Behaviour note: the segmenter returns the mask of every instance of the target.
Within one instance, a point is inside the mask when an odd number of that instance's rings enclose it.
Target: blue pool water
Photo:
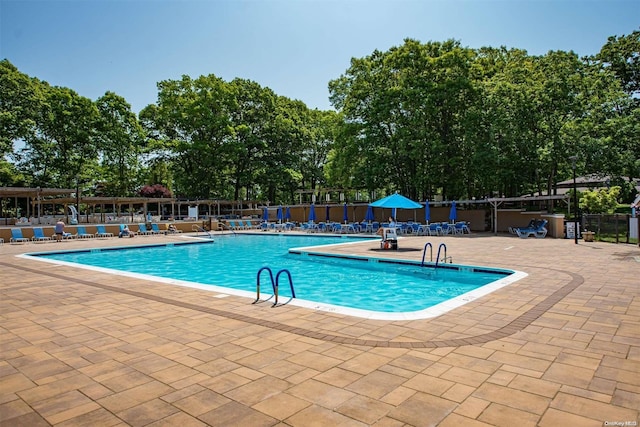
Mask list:
[[[507,276],[514,271],[467,267],[453,268],[441,268],[421,267],[415,263],[400,263],[396,260],[378,261],[361,257],[334,257],[316,256],[310,246],[361,241],[351,238],[283,235],[238,235],[216,236],[215,242],[163,245],[129,248],[108,248],[77,251],[31,254],[41,258],[189,282],[251,292],[255,295],[257,271],[263,266],[271,267],[274,275],[283,268],[291,273],[297,299],[333,306],[387,313],[399,313],[420,311],[464,294]],[[268,274],[261,274],[261,291],[265,298],[273,292]],[[286,301],[290,293],[288,280],[280,280],[280,301]],[[373,240],[371,246],[378,246],[378,240]],[[300,250],[288,251],[292,248],[306,248]]]

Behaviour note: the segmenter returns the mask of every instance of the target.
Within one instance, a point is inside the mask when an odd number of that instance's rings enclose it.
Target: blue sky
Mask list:
[[[310,108],[329,109],[327,83],[345,73],[352,57],[364,57],[376,49],[384,51],[403,42],[406,37],[426,42],[454,39],[474,49],[483,46],[521,48],[533,55],[544,54],[550,50],[572,50],[582,56],[597,53],[609,36],[628,34],[640,28],[640,0],[581,1],[577,0],[388,0],[384,1],[344,0],[70,0],[64,1],[0,0],[0,58],[6,58],[25,73],[54,85],[68,87],[94,100],[110,90],[124,97],[136,112],[157,100],[157,81],[214,74],[226,80],[239,77],[253,80],[283,96],[303,100]]]

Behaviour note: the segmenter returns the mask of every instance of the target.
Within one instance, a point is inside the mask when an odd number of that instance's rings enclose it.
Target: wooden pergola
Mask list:
[[[14,206],[18,207],[18,199],[22,198],[27,199],[26,210],[24,217],[41,217],[42,204],[49,203],[62,197],[69,197],[77,191],[73,189],[42,188],[38,187],[34,188],[28,187],[0,187],[0,199],[14,199]],[[0,202],[0,217],[4,217],[3,204]]]

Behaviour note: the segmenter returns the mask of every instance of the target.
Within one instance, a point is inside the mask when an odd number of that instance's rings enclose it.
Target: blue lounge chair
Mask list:
[[[44,232],[42,228],[43,227],[34,227],[33,230],[33,234],[32,241],[37,242],[45,242],[50,241],[53,239],[49,236],[45,236]]]
[[[432,223],[428,225],[428,235],[431,236],[436,236],[444,234],[442,228],[439,223]]]
[[[546,237],[547,231],[546,226],[548,222],[547,220],[543,220],[536,223],[535,227],[517,228],[515,230],[517,235],[521,238],[527,238],[533,236],[537,238],[542,238]]]
[[[156,222],[151,224],[152,229],[152,233],[153,232],[156,234],[165,234],[165,236],[168,232],[168,230],[161,230]]]
[[[454,226],[454,230],[456,234],[470,234],[470,230],[466,222],[456,222]]]
[[[77,232],[76,237],[79,238],[94,238],[95,236],[96,235],[87,233],[85,226],[79,226],[78,224],[77,228]]]
[[[10,242],[11,244],[18,243],[25,243],[30,241],[28,238],[24,237],[22,233],[22,229],[18,228],[13,228],[12,227],[11,232],[12,237],[10,238]]]
[[[145,235],[150,235],[154,234],[146,228],[146,224],[144,223],[139,223],[138,226],[138,234]]]
[[[96,231],[95,236],[99,238],[102,237],[113,237],[113,233],[107,232],[105,226],[103,225],[96,225],[97,233]]]

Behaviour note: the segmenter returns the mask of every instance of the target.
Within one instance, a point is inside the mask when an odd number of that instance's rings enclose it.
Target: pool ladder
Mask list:
[[[437,268],[440,261],[444,261],[445,264],[449,259],[449,263],[452,263],[452,256],[447,257],[447,251],[446,244],[441,243],[438,248],[438,253],[437,251],[436,259],[435,268]],[[433,262],[433,245],[429,242],[427,242],[424,247],[421,265],[423,268],[425,265],[425,260],[427,248],[431,249],[430,250],[430,262]],[[441,250],[444,249],[444,254],[442,259],[440,258]]]
[[[278,302],[278,297],[279,281],[281,274],[286,273],[288,278],[292,296],[292,299],[296,297],[291,275],[289,271],[285,269],[281,269],[276,275],[274,280],[273,272],[270,267],[265,266],[259,269],[256,278],[256,289],[257,295],[256,300],[251,304],[257,304],[260,300],[260,283],[261,273],[266,270],[269,274],[274,294],[275,299],[272,308],[277,306]]]
[[[208,237],[212,240],[213,240],[213,236],[206,230],[204,228],[194,224],[193,226],[192,224],[192,231],[201,232],[203,232],[208,235]]]

